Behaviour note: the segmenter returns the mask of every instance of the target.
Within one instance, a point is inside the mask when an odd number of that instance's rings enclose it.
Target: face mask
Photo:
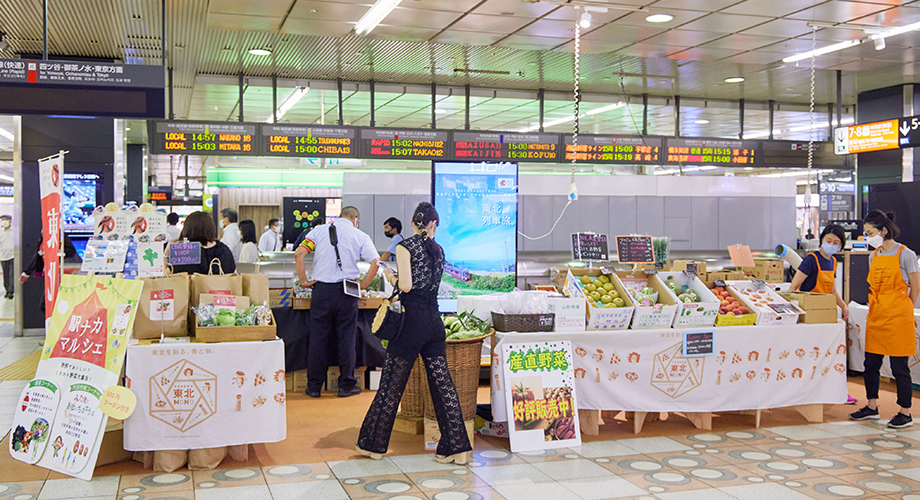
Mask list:
[[[866,239],[866,243],[874,248],[880,248],[884,242],[884,238],[880,235],[876,235]]]
[[[5,221],[0,221],[0,227],[7,229],[10,227],[10,221],[3,220]]]
[[[841,247],[838,245],[833,244],[824,242],[826,243],[822,243],[822,249],[825,253],[829,255],[833,255],[839,251]]]
[[[275,226],[270,229],[274,232],[277,233],[281,232],[280,231],[280,226]]]

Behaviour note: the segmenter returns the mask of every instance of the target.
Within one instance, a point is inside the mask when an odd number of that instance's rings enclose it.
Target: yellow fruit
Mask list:
[[[590,277],[586,275],[580,278],[581,283],[586,285],[590,283],[592,281]]]
[[[609,291],[607,292],[614,290],[614,285],[610,283],[608,282],[603,284],[603,286],[604,290]]]
[[[608,277],[604,275],[602,275],[597,278],[597,279],[600,283],[605,284],[609,283],[610,281]]]
[[[587,292],[593,292],[597,291],[597,287],[595,284],[591,283],[589,284],[588,284],[584,287]]]
[[[602,295],[600,299],[600,301],[604,304],[608,304],[612,303],[613,299],[610,295]]]

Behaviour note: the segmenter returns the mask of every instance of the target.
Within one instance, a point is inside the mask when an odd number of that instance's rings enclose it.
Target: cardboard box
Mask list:
[[[705,283],[708,288],[711,289],[715,287],[715,281],[719,280],[722,281],[730,281],[743,280],[747,279],[747,275],[743,272],[739,270],[724,270],[720,271],[714,271],[706,273]]]
[[[269,289],[270,299],[270,308],[276,308],[283,307],[287,308],[292,306],[292,293],[290,289],[286,288]]]
[[[748,326],[755,325],[757,320],[758,315],[752,305],[734,290],[730,286],[725,289],[734,298],[748,309],[749,313],[743,315],[725,314],[723,315],[717,314],[715,322],[715,326]]]
[[[745,273],[755,279],[760,279],[766,282],[770,282],[775,283],[784,281],[784,261],[777,259],[754,258],[755,266],[742,268]]]
[[[628,328],[635,308],[631,299],[615,275],[607,275],[620,297],[626,302],[626,307],[612,308],[599,308],[592,301],[587,299],[584,290],[584,286],[580,281],[581,276],[597,277],[603,273],[598,269],[569,269],[564,289],[568,296],[578,298],[584,298],[587,304],[587,315],[586,330],[615,330]]]
[[[838,320],[838,313],[836,308],[834,309],[824,309],[806,310],[804,314],[800,316],[800,323],[807,324],[821,324],[836,323]]]
[[[635,272],[621,271],[616,272],[617,279],[624,289],[643,288],[647,286],[658,292],[658,303],[654,306],[642,306],[634,302],[635,311],[632,318],[631,329],[668,328],[672,326],[678,309],[676,298],[672,298],[669,290],[656,275],[646,275],[643,271],[639,270]]]
[[[437,420],[428,418],[424,418],[424,434],[425,450],[435,450],[440,437],[440,431]],[[472,444],[473,446],[475,433],[474,428],[474,419],[471,419],[464,422],[471,446]]]
[[[106,427],[101,443],[96,464],[97,467],[125,461],[132,459],[133,452],[125,451],[123,442],[124,440],[123,421],[109,418]]]
[[[790,292],[780,293],[781,296],[790,302],[794,303],[807,312],[810,310],[832,310],[836,311],[837,307],[836,299],[836,295],[832,294],[821,294],[809,292],[803,292]]]
[[[212,342],[245,341],[253,341],[272,340],[276,338],[276,323],[273,314],[269,325],[247,326],[227,326],[199,327],[196,320],[192,322],[192,334],[195,338],[195,341],[203,343]]]
[[[292,372],[286,372],[285,376],[286,378],[286,390],[301,393],[305,392],[307,388],[307,370],[299,370]]]
[[[798,323],[799,317],[803,312],[798,306],[791,304],[774,291],[768,287],[758,288],[750,281],[736,281],[728,283],[730,290],[735,292],[754,308],[758,315],[757,320],[755,324],[769,326],[786,326]],[[781,307],[786,306],[784,311],[777,311],[773,307]]]
[[[327,372],[326,391],[338,392],[338,378],[340,374],[339,368],[336,366],[332,366],[328,368]],[[366,367],[356,367],[354,371],[354,375],[357,380],[357,386],[363,390],[365,389],[365,375]]]
[[[697,267],[697,277],[705,277],[707,274],[707,263],[703,261],[689,260],[673,260],[671,263],[671,272],[682,272],[686,270],[688,265],[695,264]]]
[[[678,307],[673,324],[673,328],[690,327],[709,327],[713,326],[720,307],[720,302],[698,277],[690,277],[682,272],[659,273],[658,277],[663,280],[670,293],[673,300],[677,303]],[[683,303],[678,297],[679,293],[675,293],[667,285],[669,278],[677,284],[679,290],[686,286],[696,292],[700,298],[699,302]]]

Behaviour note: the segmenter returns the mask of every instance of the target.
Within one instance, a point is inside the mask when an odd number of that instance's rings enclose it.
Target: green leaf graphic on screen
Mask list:
[[[148,248],[145,253],[143,257],[143,259],[149,262],[150,266],[154,266],[154,261],[160,256],[157,252],[152,249]]]

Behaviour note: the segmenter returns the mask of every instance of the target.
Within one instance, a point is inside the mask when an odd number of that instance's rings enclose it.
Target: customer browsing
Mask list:
[[[385,235],[392,240],[391,241],[386,251],[381,256],[381,261],[395,261],[396,248],[399,243],[404,240],[403,236],[400,234],[402,230],[402,224],[400,220],[394,217],[391,217],[385,221],[383,226]]]
[[[234,210],[226,208],[220,211],[221,218],[220,223],[223,230],[223,235],[220,241],[226,245],[231,251],[235,260],[239,261],[242,249],[242,237],[238,225],[238,213]]]
[[[375,277],[379,256],[370,237],[359,229],[359,211],[353,206],[342,208],[340,216],[333,223],[316,226],[307,235],[295,252],[295,266],[301,285],[313,288],[311,304],[308,361],[308,382],[306,394],[311,397],[320,397],[329,361],[326,354],[329,341],[334,338],[338,348],[338,363],[340,374],[338,381],[338,397],[347,397],[361,393],[354,375],[358,296],[351,291],[346,293],[345,288],[349,281],[353,284],[360,274],[357,263],[360,259],[370,263],[370,269],[359,288],[366,288]],[[304,257],[313,252],[313,280],[308,282],[305,270]]]

